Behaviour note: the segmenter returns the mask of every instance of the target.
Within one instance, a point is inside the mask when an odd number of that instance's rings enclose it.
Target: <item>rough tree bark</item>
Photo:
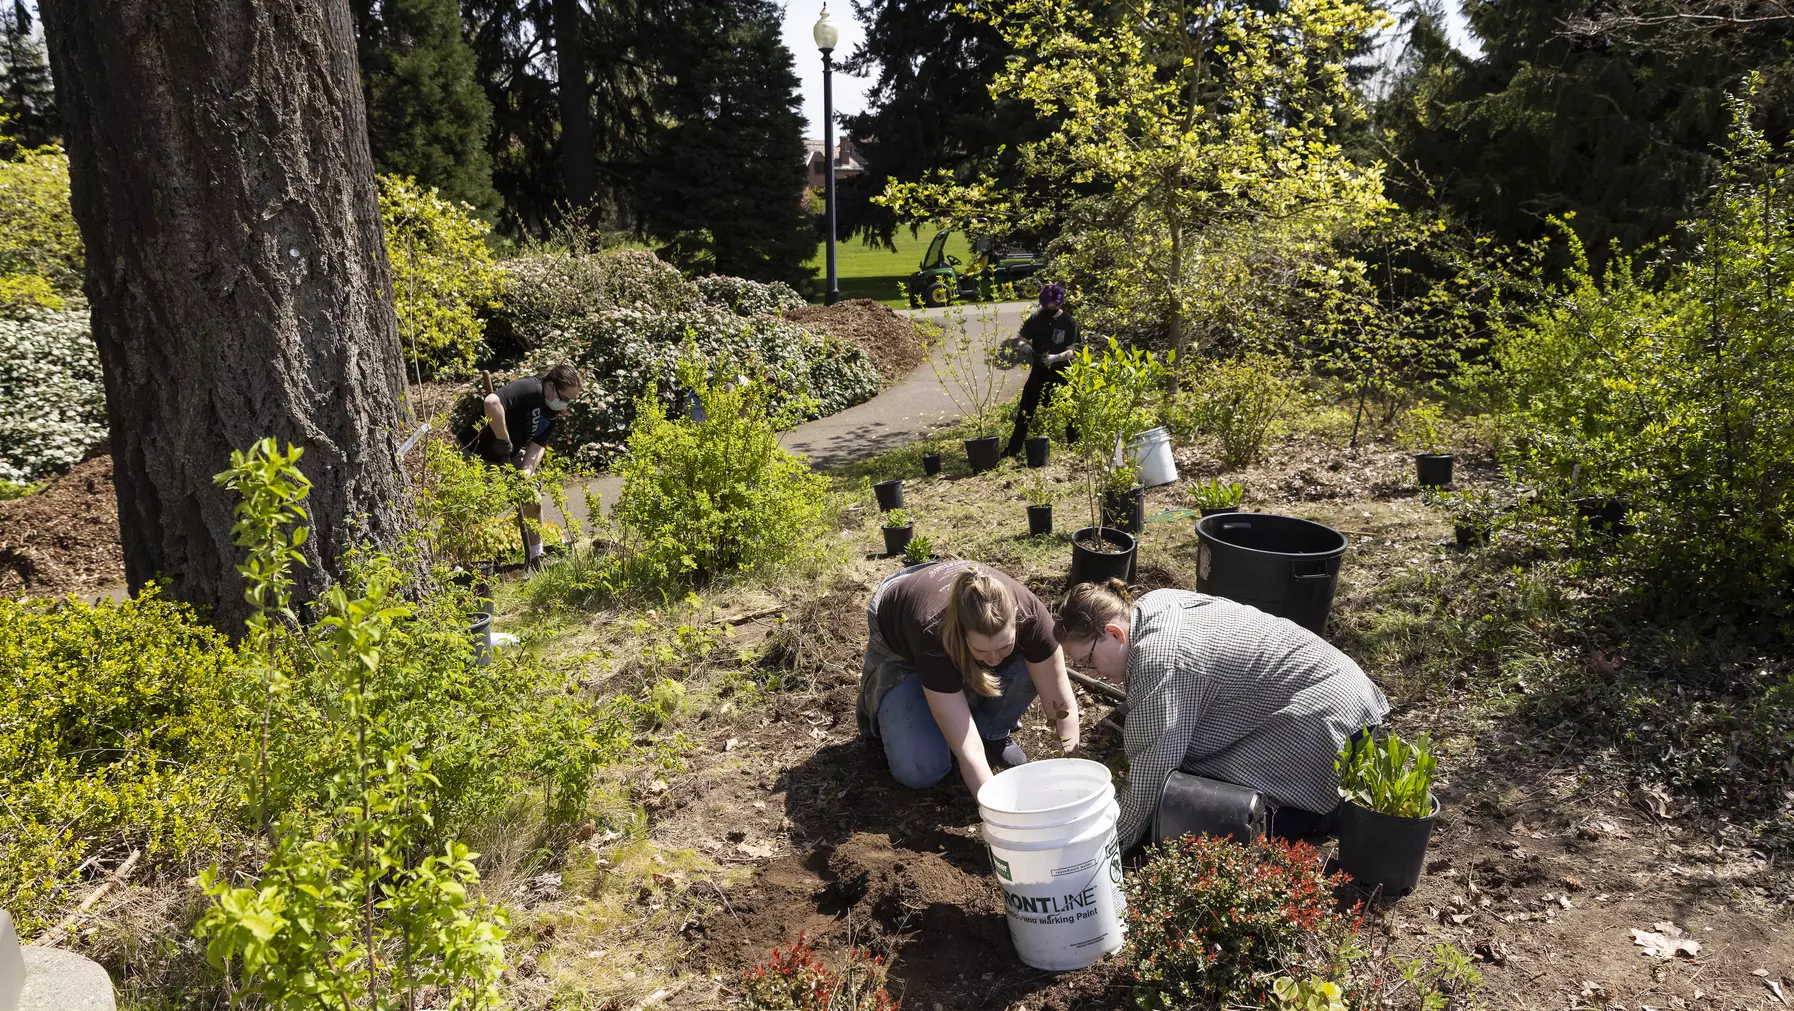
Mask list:
[[[43,0],[41,6],[70,159],[72,205],[87,249],[86,289],[105,383],[127,577],[133,591],[154,578],[234,630],[246,612],[231,536],[233,497],[212,483],[233,450],[268,435],[305,446],[313,532],[295,596],[304,601],[320,592],[352,540],[389,547],[402,536],[406,482],[395,462],[398,403],[404,380],[347,0],[247,0],[227,5],[198,0]]]
[[[589,220],[596,191],[596,166],[589,90],[582,28],[583,6],[580,0],[554,0],[553,10],[561,118],[562,169],[572,216],[582,220]]]

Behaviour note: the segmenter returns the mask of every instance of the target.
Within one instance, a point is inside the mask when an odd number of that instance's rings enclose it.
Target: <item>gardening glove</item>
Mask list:
[[[492,464],[499,464],[510,460],[515,452],[513,445],[509,440],[495,439],[486,445],[485,451],[482,455],[483,459]]]

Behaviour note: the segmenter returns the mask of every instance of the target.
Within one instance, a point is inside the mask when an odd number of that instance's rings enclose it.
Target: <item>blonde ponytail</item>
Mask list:
[[[949,603],[942,617],[941,639],[949,656],[960,671],[965,687],[979,695],[989,697],[997,695],[1000,687],[992,672],[977,660],[966,641],[967,633],[994,636],[1012,627],[1016,618],[1017,609],[1014,597],[1005,585],[988,573],[975,567],[969,567],[955,575],[951,584]]]

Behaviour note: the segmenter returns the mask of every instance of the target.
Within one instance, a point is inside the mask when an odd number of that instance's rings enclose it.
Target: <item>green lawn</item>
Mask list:
[[[857,237],[837,242],[837,272],[842,299],[865,298],[875,299],[897,308],[908,307],[899,294],[899,282],[905,282],[914,273],[936,232],[930,227],[913,237],[907,228],[901,228],[895,236],[897,251],[867,245]],[[947,253],[969,261],[969,246],[964,232],[955,232],[948,238]],[[826,287],[825,247],[820,245],[809,265],[815,267],[822,287]]]

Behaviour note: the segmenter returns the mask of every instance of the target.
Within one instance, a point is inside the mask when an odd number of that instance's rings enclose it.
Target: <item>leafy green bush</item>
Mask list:
[[[504,278],[484,240],[490,228],[480,220],[474,208],[439,197],[407,177],[384,175],[377,179],[388,256],[391,264],[400,337],[407,357],[427,372],[452,376],[470,373],[483,345],[484,329],[480,313],[497,306]]]
[[[657,398],[642,397],[620,470],[624,483],[610,520],[623,530],[631,563],[655,585],[703,581],[722,575],[774,567],[807,557],[836,506],[827,479],[778,445],[778,431],[790,421],[793,409],[776,407],[770,385],[764,381],[728,382],[732,370],[722,367],[714,381],[689,357],[679,367],[681,385],[692,391],[704,407],[705,420],[667,416]]]
[[[1397,435],[1399,444],[1411,453],[1420,454],[1434,454],[1449,453],[1449,424],[1439,402],[1422,398],[1404,413],[1398,425]]]
[[[1295,392],[1283,374],[1287,363],[1274,356],[1250,353],[1238,359],[1219,361],[1185,375],[1187,389],[1180,394],[1176,408],[1187,420],[1176,427],[1203,433],[1215,439],[1217,451],[1227,467],[1244,467],[1259,459],[1277,421],[1287,412]]]
[[[0,693],[0,796],[6,796],[7,819],[0,821],[0,907],[11,911],[27,934],[45,926],[77,880],[76,868],[94,849],[123,843],[141,849],[149,859],[182,858],[219,841],[221,825],[217,812],[237,796],[235,756],[251,746],[248,711],[240,694],[244,668],[223,637],[197,621],[186,606],[162,600],[150,589],[132,601],[95,603],[0,600],[0,671],[5,671],[6,691]]]
[[[707,275],[695,279],[694,283],[700,299],[704,304],[720,308],[727,308],[741,316],[780,315],[805,307],[808,303],[795,289],[782,282],[760,282],[724,275]]]
[[[0,162],[0,283],[25,284],[19,278],[43,278],[56,293],[71,294],[80,292],[85,259],[82,241],[69,204],[68,156],[57,146],[22,149],[15,160]]]
[[[1155,856],[1125,882],[1128,901],[1127,956],[1132,964],[1133,999],[1137,1007],[1152,1009],[1274,1006],[1275,981],[1287,977],[1301,978],[1311,991],[1318,982],[1344,983],[1360,923],[1356,909],[1346,915],[1335,910],[1333,891],[1345,878],[1323,873],[1320,854],[1307,844],[1262,840],[1246,845],[1205,835],[1187,837],[1160,848]]]
[[[104,440],[107,430],[104,387],[86,308],[29,313],[18,319],[0,318],[0,480],[23,483],[65,470],[82,460],[94,445]]]
[[[522,548],[517,510],[538,502],[545,492],[565,513],[565,482],[572,476],[553,454],[546,455],[534,476],[512,466],[490,466],[475,456],[464,454],[448,440],[432,439],[425,444],[424,477],[417,487],[414,503],[425,534],[438,559],[468,568],[504,559]]]
[[[1336,760],[1343,796],[1359,806],[1396,817],[1421,818],[1431,814],[1431,787],[1437,765],[1429,735],[1424,733],[1412,744],[1391,733],[1379,741],[1367,732],[1355,741],[1348,741]]]
[[[504,305],[495,315],[494,322],[506,326],[514,343],[529,350],[550,342],[552,332],[592,314],[622,307],[652,308],[664,312],[684,311],[699,304],[699,292],[675,267],[642,250],[622,250],[596,253],[549,250],[527,254],[504,261],[502,268],[507,277]]]
[[[1785,170],[1786,158],[1751,128],[1746,106],[1736,103],[1733,135],[1712,200],[1702,218],[1686,226],[1696,246],[1690,260],[1649,273],[1618,256],[1597,279],[1576,236],[1563,227],[1573,264],[1562,282],[1513,307],[1521,319],[1503,326],[1485,392],[1502,413],[1519,475],[1569,512],[1569,499],[1584,494],[1625,500],[1637,533],[1586,552],[1592,563],[1624,572],[1647,599],[1670,613],[1787,614],[1794,563],[1794,356],[1794,269],[1794,216],[1788,213],[1794,177]]]
[[[1161,396],[1161,388],[1176,357],[1170,353],[1161,358],[1141,349],[1124,349],[1111,337],[1105,352],[1096,356],[1086,344],[1065,371],[1064,382],[1055,389],[1044,411],[1053,430],[1071,429],[1078,437],[1071,446],[1084,479],[1092,526],[1100,523],[1101,496],[1106,490],[1129,490],[1136,481],[1135,469],[1124,450],[1135,436],[1152,426]],[[1121,458],[1116,455],[1117,444],[1125,447]]]
[[[727,309],[701,305],[674,313],[648,308],[619,308],[590,315],[561,330],[530,359],[536,373],[559,361],[572,361],[587,379],[587,391],[557,423],[554,446],[582,463],[597,466],[615,458],[635,421],[637,407],[646,398],[661,399],[667,409],[678,409],[669,399],[681,386],[677,368],[688,350],[710,363],[754,363],[750,377],[764,390],[767,407],[796,419],[833,413],[868,399],[880,389],[881,378],[872,360],[859,347],[770,316],[742,317]]]

